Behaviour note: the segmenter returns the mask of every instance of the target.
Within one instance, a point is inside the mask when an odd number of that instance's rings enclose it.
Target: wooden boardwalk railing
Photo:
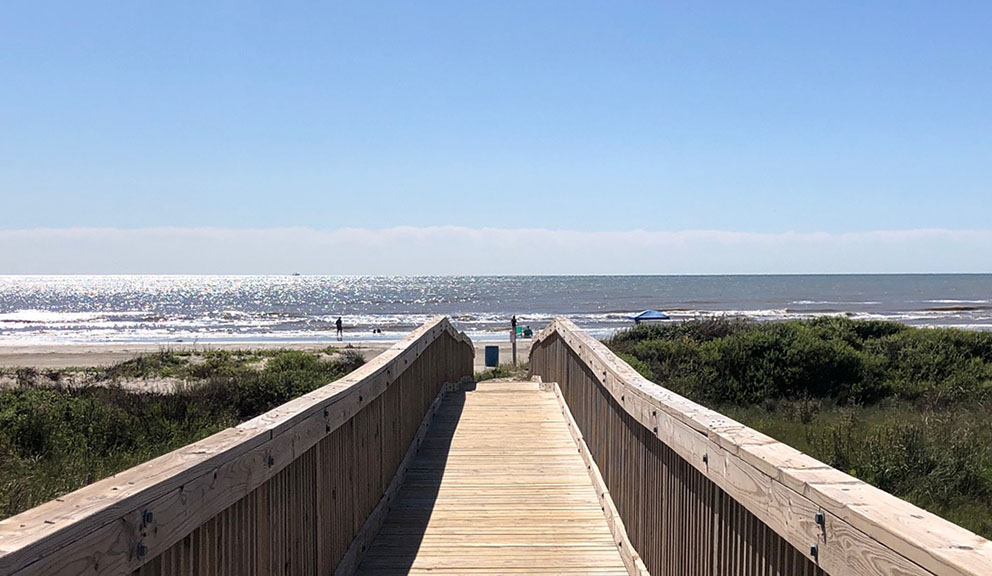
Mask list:
[[[650,382],[569,321],[558,318],[536,337],[531,352],[531,371],[545,382],[508,384],[502,394],[452,395],[461,405],[441,403],[473,369],[473,344],[444,318],[436,318],[352,374],[245,423],[0,522],[0,576],[69,575],[350,575],[361,566],[363,573],[436,571],[481,573],[590,572],[664,576],[866,575],[871,576],[992,576],[992,546],[990,542]],[[431,436],[431,417],[440,409],[438,420]]]
[[[536,336],[529,361],[532,373],[555,383],[578,427],[622,520],[618,541],[625,533],[653,576],[793,575],[810,574],[890,576],[895,575],[992,576],[992,544],[985,539],[805,455],[785,445],[647,381],[598,342],[565,319],[558,319]]]
[[[194,575],[332,575],[385,491],[444,384],[472,376],[474,351],[470,339],[455,331],[447,319],[437,318],[348,376],[245,423],[91,485],[0,523],[0,575]]]

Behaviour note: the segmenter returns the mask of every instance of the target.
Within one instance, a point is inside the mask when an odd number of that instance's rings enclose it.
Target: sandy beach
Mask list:
[[[0,368],[28,367],[38,369],[57,369],[73,367],[84,367],[107,366],[131,359],[139,355],[167,350],[180,351],[199,351],[211,349],[245,350],[268,349],[290,349],[310,351],[319,351],[329,347],[349,347],[361,353],[366,360],[373,358],[395,343],[386,341],[347,341],[341,342],[297,342],[239,343],[200,345],[177,343],[152,344],[146,343],[124,344],[65,345],[0,345]],[[497,344],[500,349],[500,363],[511,363],[511,349],[509,341],[485,342],[476,342],[475,371],[485,370],[484,346]],[[518,362],[527,362],[531,340],[518,340]]]

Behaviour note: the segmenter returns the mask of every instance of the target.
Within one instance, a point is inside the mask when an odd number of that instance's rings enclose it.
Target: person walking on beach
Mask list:
[[[339,341],[343,341],[343,327],[342,318],[338,317],[335,323],[337,340]]]

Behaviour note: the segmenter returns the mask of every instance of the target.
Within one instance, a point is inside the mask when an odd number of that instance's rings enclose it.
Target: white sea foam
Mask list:
[[[509,318],[515,313],[519,324],[538,330],[556,316],[566,316],[594,334],[604,334],[633,325],[628,317],[647,308],[668,312],[672,322],[710,316],[741,316],[761,321],[810,318],[827,315],[933,325],[982,326],[992,321],[989,296],[992,291],[992,275],[901,279],[884,277],[806,277],[798,278],[738,277],[402,277],[238,276],[0,276],[0,344],[31,341],[51,343],[211,341],[230,342],[322,340],[333,334],[334,320],[342,316],[350,337],[365,339],[396,339],[434,315],[449,315],[460,329],[484,339],[507,337]],[[941,298],[952,285],[956,299]]]
[[[46,310],[28,309],[4,313],[0,313],[0,322],[11,322],[48,324],[57,323],[61,324],[99,319],[102,314],[94,312],[63,312]]]
[[[827,305],[850,306],[868,306],[881,304],[879,301],[844,301],[822,300],[798,300],[790,302],[793,305],[802,305],[806,306],[811,305]]]

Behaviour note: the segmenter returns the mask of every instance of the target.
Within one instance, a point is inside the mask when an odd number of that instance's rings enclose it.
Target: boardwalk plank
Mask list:
[[[553,393],[540,391],[536,382],[482,382],[475,391],[452,393],[437,411],[426,438],[383,525],[359,567],[359,574],[550,574],[619,576],[627,574],[585,465],[570,434]]]

